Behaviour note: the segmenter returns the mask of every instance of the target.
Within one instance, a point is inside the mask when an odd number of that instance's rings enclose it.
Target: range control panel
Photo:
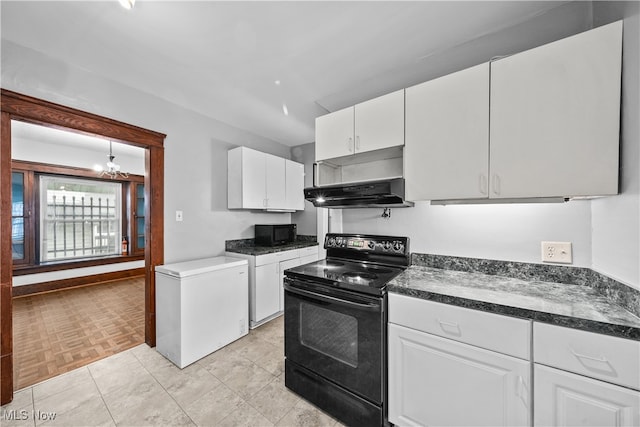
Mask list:
[[[385,254],[394,254],[403,255],[408,254],[409,249],[407,237],[380,236],[366,235],[356,235],[330,233],[326,235],[324,246],[327,249],[341,249],[371,252]]]

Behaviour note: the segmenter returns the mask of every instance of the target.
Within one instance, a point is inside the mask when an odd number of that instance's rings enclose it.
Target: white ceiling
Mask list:
[[[45,141],[49,143],[79,148],[93,151],[104,154],[105,159],[110,149],[110,141],[106,139],[74,132],[67,131],[24,122],[18,121],[12,121],[11,132],[12,136],[12,140],[27,141],[31,140],[40,141]],[[144,158],[145,149],[135,146],[116,142],[112,142],[112,150],[114,155],[122,154],[133,157]]]
[[[85,1],[55,2],[1,1],[1,38],[55,57],[60,60],[253,133],[290,146],[313,142],[315,117],[408,85],[424,65],[438,54],[477,38],[515,25],[567,2],[545,1],[420,1],[332,2],[290,1],[227,2],[215,1],[137,1],[134,10],[126,11],[114,0],[105,2]],[[283,114],[283,104],[287,105],[289,116]]]

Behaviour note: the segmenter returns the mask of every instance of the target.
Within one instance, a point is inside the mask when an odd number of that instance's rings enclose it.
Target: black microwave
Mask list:
[[[281,245],[293,242],[296,240],[297,230],[296,224],[255,224],[255,244],[258,246],[274,246]]]

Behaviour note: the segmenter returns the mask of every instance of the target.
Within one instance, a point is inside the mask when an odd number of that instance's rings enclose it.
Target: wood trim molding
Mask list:
[[[155,287],[154,272],[155,266],[163,264],[164,244],[163,194],[164,190],[164,140],[166,135],[93,114],[17,93],[0,88],[0,110],[1,114],[0,133],[0,281],[0,312],[1,317],[0,334],[2,338],[0,349],[0,365],[2,369],[0,384],[0,404],[4,405],[13,399],[13,379],[12,296],[11,205],[11,120],[18,120],[50,127],[82,133],[140,147],[145,148],[145,195],[147,199],[147,228],[145,256],[145,341],[151,346],[155,346]]]
[[[1,338],[0,345],[0,404],[3,405],[10,402],[13,398],[13,357],[12,353],[13,345],[12,309],[12,300],[11,295],[12,281],[11,212],[11,196],[12,192],[11,185],[11,115],[3,111],[0,114],[0,334]]]
[[[12,296],[13,298],[65,289],[80,287],[108,282],[116,280],[131,278],[145,275],[145,268],[137,268],[128,270],[118,271],[66,279],[51,281],[28,285],[16,286],[12,287]]]
[[[164,264],[164,218],[162,214],[164,207],[164,148],[152,147],[146,150],[145,161],[145,168],[147,172],[145,178],[145,197],[147,201],[147,220],[145,224],[145,266],[146,270],[145,291],[145,341],[149,346],[154,347],[156,343],[155,296],[155,266]],[[158,214],[150,216],[149,212],[157,212]]]
[[[98,177],[96,172],[92,169],[83,168],[71,166],[64,166],[18,160],[12,160],[11,164],[13,169],[17,169],[27,171],[33,171],[38,173],[70,176],[77,177],[84,177],[102,181],[107,181],[107,179]],[[120,178],[108,179],[108,181],[123,182],[123,183],[130,182],[144,182],[144,176],[131,174],[126,179]]]
[[[97,115],[6,90],[2,89],[0,93],[1,107],[2,111],[10,113],[12,119],[21,120],[41,125],[63,129],[72,129],[79,132],[98,137],[104,137],[127,144],[143,147],[155,146],[162,148],[166,135]]]
[[[23,266],[25,267],[14,266],[13,271],[13,276],[18,276],[65,270],[114,264],[126,262],[145,260],[143,255],[128,255],[126,256],[117,256],[105,258],[101,258],[55,264],[47,264],[32,266]]]

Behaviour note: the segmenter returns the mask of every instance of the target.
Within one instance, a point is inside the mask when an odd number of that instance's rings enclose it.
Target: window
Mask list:
[[[12,172],[12,257],[14,261],[25,260],[26,253],[25,248],[25,215],[26,211],[25,206],[25,176],[24,172]]]
[[[145,206],[144,185],[139,183],[134,183],[132,186],[134,190],[134,196],[133,198],[134,202],[133,223],[131,249],[132,253],[144,251],[145,245]]]
[[[14,160],[12,166],[12,255],[15,275],[127,261],[144,258],[146,210],[144,176],[132,175],[127,179],[98,179],[94,170],[62,166],[58,166]]]
[[[44,262],[120,254],[122,250],[122,183],[77,179],[73,178],[41,175],[39,179],[40,199],[40,231],[39,235],[40,251],[40,261]]]

